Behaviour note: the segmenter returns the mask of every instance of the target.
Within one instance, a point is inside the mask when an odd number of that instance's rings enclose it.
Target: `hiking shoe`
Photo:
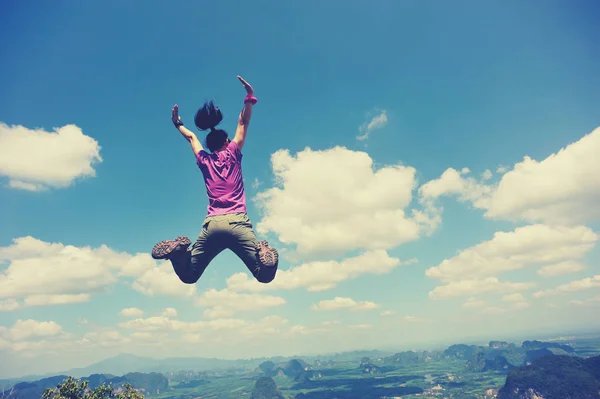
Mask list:
[[[167,259],[173,252],[184,249],[187,249],[191,243],[190,239],[184,236],[180,236],[173,240],[164,240],[158,243],[153,247],[152,252],[152,257],[155,259]]]
[[[261,241],[258,246],[258,257],[260,262],[265,266],[269,267],[273,267],[277,265],[278,261],[278,253],[276,249],[269,247],[267,241]]]

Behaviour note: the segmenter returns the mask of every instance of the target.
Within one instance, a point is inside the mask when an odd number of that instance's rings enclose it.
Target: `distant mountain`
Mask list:
[[[539,341],[533,340],[535,341],[524,341],[522,344],[522,348],[529,350],[550,349],[554,348],[559,349],[567,353],[575,353],[575,351],[572,347],[568,345],[551,342],[545,342]]]
[[[389,364],[405,366],[410,366],[421,363],[427,362],[433,360],[438,360],[442,355],[438,352],[420,351],[422,352],[408,351],[403,351],[383,358],[383,364]]]
[[[372,359],[378,359],[383,358],[390,355],[393,352],[386,352],[378,350],[362,350],[358,351],[353,351],[340,353],[326,354],[318,356],[318,361],[323,362],[333,361],[336,362],[353,361],[358,358],[366,357],[370,357]]]
[[[310,368],[307,363],[302,360],[296,359],[290,359],[289,361],[283,362],[275,363],[271,361],[266,361],[262,363],[257,367],[255,371],[261,374],[266,377],[274,377],[280,375],[284,375],[292,379],[297,379],[302,374]]]
[[[208,370],[228,369],[251,368],[257,367],[265,359],[235,360],[230,360],[210,358],[171,358],[159,359],[144,357],[140,357],[128,354],[123,354],[103,360],[86,367],[67,370],[56,374],[64,374],[77,378],[93,374],[103,374],[122,375],[131,372],[149,373],[152,372],[163,373],[172,371],[185,370],[201,371]]]
[[[467,361],[465,368],[471,371],[479,372],[496,371],[507,371],[515,367],[514,365],[509,362],[504,356],[497,354],[491,353],[487,353],[482,351],[473,356],[470,360]]]
[[[549,355],[535,359],[531,365],[519,367],[509,371],[505,384],[499,391],[496,399],[532,399],[536,398],[553,399],[597,399],[600,395],[600,356],[584,359],[577,357],[565,355]]]

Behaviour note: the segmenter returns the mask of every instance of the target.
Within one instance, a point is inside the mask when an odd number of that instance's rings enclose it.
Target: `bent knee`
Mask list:
[[[267,284],[273,281],[275,277],[275,272],[271,273],[262,273],[256,276],[256,280],[261,283],[266,284]]]
[[[180,280],[185,284],[195,284],[198,280],[199,278],[184,276],[186,277],[181,277],[180,275]]]

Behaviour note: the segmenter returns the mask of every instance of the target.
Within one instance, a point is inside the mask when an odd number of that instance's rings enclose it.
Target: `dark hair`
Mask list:
[[[219,108],[214,105],[213,101],[208,101],[196,113],[194,120],[196,127],[201,130],[206,130],[211,129],[207,136],[205,144],[211,152],[218,150],[223,146],[228,138],[227,132],[221,129],[215,129],[216,126],[222,121],[223,117],[222,113]]]

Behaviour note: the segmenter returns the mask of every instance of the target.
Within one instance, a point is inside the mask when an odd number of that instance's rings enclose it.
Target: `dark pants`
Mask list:
[[[233,213],[224,215],[206,216],[201,231],[196,241],[188,251],[182,251],[172,256],[171,261],[175,272],[182,282],[189,284],[196,283],[212,260],[221,252],[226,249],[232,250],[243,262],[256,279],[262,283],[269,283],[274,279],[278,266],[269,267],[262,264],[258,257],[258,246],[259,242],[255,234],[250,220],[246,213]]]

